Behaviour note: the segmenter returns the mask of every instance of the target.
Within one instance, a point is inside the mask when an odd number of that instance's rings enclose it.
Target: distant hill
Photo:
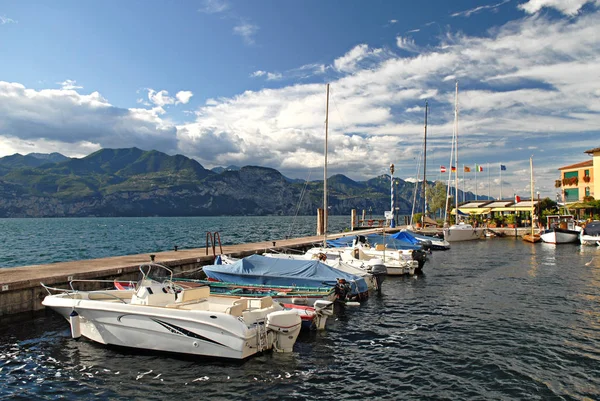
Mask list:
[[[239,171],[241,168],[237,166],[233,165],[231,165],[227,167],[216,167],[210,170],[212,171],[218,174],[219,174],[225,171]]]
[[[69,158],[59,153],[55,152],[49,154],[35,153],[31,153],[27,154],[27,156],[31,156],[41,160],[45,160],[49,162],[55,163],[63,161],[70,159]]]
[[[221,171],[205,169],[199,162],[182,155],[169,155],[155,150],[147,151],[136,148],[102,149],[82,158],[68,158],[59,154],[43,155],[39,154],[15,155],[0,158],[0,217],[163,216],[273,215],[313,214],[323,205],[323,181],[290,180],[275,169],[257,166],[229,166]],[[349,215],[351,209],[372,210],[373,214],[381,215],[390,208],[390,176],[384,175],[365,181],[355,181],[343,175],[328,177],[328,205],[334,215]],[[398,179],[396,206],[402,215],[410,213],[415,185]]]

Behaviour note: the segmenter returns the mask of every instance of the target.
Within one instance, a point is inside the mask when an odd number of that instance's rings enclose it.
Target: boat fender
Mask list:
[[[69,320],[71,329],[71,332],[72,338],[76,339],[80,337],[81,337],[80,317],[78,313],[74,310],[73,310],[69,316]]]
[[[324,261],[323,262],[327,260],[327,255],[324,253],[318,253],[317,257],[320,261]]]

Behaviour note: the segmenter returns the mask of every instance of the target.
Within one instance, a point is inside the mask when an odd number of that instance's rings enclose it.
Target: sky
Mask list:
[[[412,180],[423,175],[424,111],[428,104],[426,179],[448,179],[439,166],[449,168],[455,120],[455,89],[458,82],[458,164],[462,189],[494,197],[530,196],[529,158],[533,156],[535,191],[555,199],[554,181],[560,178],[558,168],[591,159],[584,151],[600,146],[600,0],[473,0],[385,1],[331,0],[327,1],[141,0],[89,2],[69,1],[0,0],[0,155],[59,152],[69,157],[82,157],[102,148],[134,147],[193,157],[205,167],[255,165],[275,168],[288,177],[312,180],[323,178],[326,108],[326,84],[330,84],[327,145],[328,175],[342,174],[359,181],[389,173],[393,162],[396,177]],[[474,171],[476,164],[483,167],[483,172],[462,174],[463,164]],[[500,177],[500,165],[507,166]]]

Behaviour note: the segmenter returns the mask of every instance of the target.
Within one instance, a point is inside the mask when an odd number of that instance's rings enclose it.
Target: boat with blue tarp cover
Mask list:
[[[342,279],[350,285],[350,297],[364,299],[368,298],[368,287],[364,278],[338,270],[317,260],[302,260],[271,258],[259,255],[252,255],[226,265],[214,265],[204,266],[203,270],[209,279],[240,284],[258,284],[284,286],[297,286],[320,287],[326,285],[334,287],[338,284],[338,280]]]

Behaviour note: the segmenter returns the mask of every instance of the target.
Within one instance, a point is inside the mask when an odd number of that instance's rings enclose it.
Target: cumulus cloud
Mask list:
[[[75,80],[72,80],[68,79],[62,82],[58,82],[56,83],[62,86],[60,87],[64,90],[72,90],[81,89],[84,87],[77,85],[77,84]]]
[[[240,93],[236,96],[208,99],[195,112],[193,120],[173,125],[164,109],[187,98],[148,88],[148,108],[126,109],[115,107],[98,93],[84,94],[65,89],[35,91],[13,83],[1,83],[0,88],[0,136],[12,139],[12,149],[22,141],[37,143],[42,140],[79,146],[87,140],[93,146],[144,146],[166,151],[170,149],[196,158],[204,165],[260,165],[276,168],[288,175],[306,177],[307,169],[318,170],[323,162],[325,107],[325,85],[299,80],[301,75],[321,71],[320,80],[331,82],[329,128],[329,171],[363,179],[386,173],[390,163],[395,163],[400,177],[415,176],[415,164],[422,148],[423,100],[428,99],[430,107],[428,126],[428,165],[448,164],[454,116],[454,81],[459,80],[459,127],[462,161],[467,165],[508,165],[502,179],[516,189],[527,187],[528,177],[513,173],[527,168],[530,154],[535,153],[537,187],[544,195],[553,193],[557,167],[587,158],[582,152],[597,142],[600,119],[600,46],[596,39],[600,34],[599,11],[591,11],[566,20],[542,15],[527,16],[491,30],[481,37],[450,33],[437,44],[417,49],[408,56],[400,57],[389,50],[372,48],[365,44],[357,45],[325,67],[323,63],[307,64],[295,69],[298,79],[290,85]],[[257,70],[250,75],[268,79],[269,71]],[[466,180],[467,190],[473,190],[473,182]],[[292,70],[281,73],[288,79]]]
[[[97,92],[86,94],[80,94],[73,90],[63,89],[46,89],[37,91],[20,84],[0,81],[0,135],[4,138],[12,138],[13,143],[19,142],[34,143],[63,143],[83,147],[92,148],[96,146],[109,147],[145,146],[151,149],[176,149],[176,128],[162,120],[153,110],[141,109],[124,109],[113,106]]]
[[[187,104],[190,100],[193,95],[194,94],[190,91],[179,91],[178,93],[177,91],[176,97],[177,101],[175,102],[178,104]]]
[[[378,62],[388,56],[387,52],[380,48],[371,49],[367,44],[358,44],[341,57],[335,59],[333,63],[334,69],[340,72],[351,73],[359,70],[364,67],[369,63]]]
[[[254,35],[258,32],[259,28],[258,26],[247,22],[241,22],[233,28],[233,33],[242,37],[242,38],[246,44],[255,44]]]
[[[595,5],[596,7],[600,6],[600,0],[530,0],[522,4],[519,4],[518,8],[530,14],[536,13],[544,8],[553,8],[566,15],[571,15],[569,16],[577,15],[583,6],[589,3]]]

